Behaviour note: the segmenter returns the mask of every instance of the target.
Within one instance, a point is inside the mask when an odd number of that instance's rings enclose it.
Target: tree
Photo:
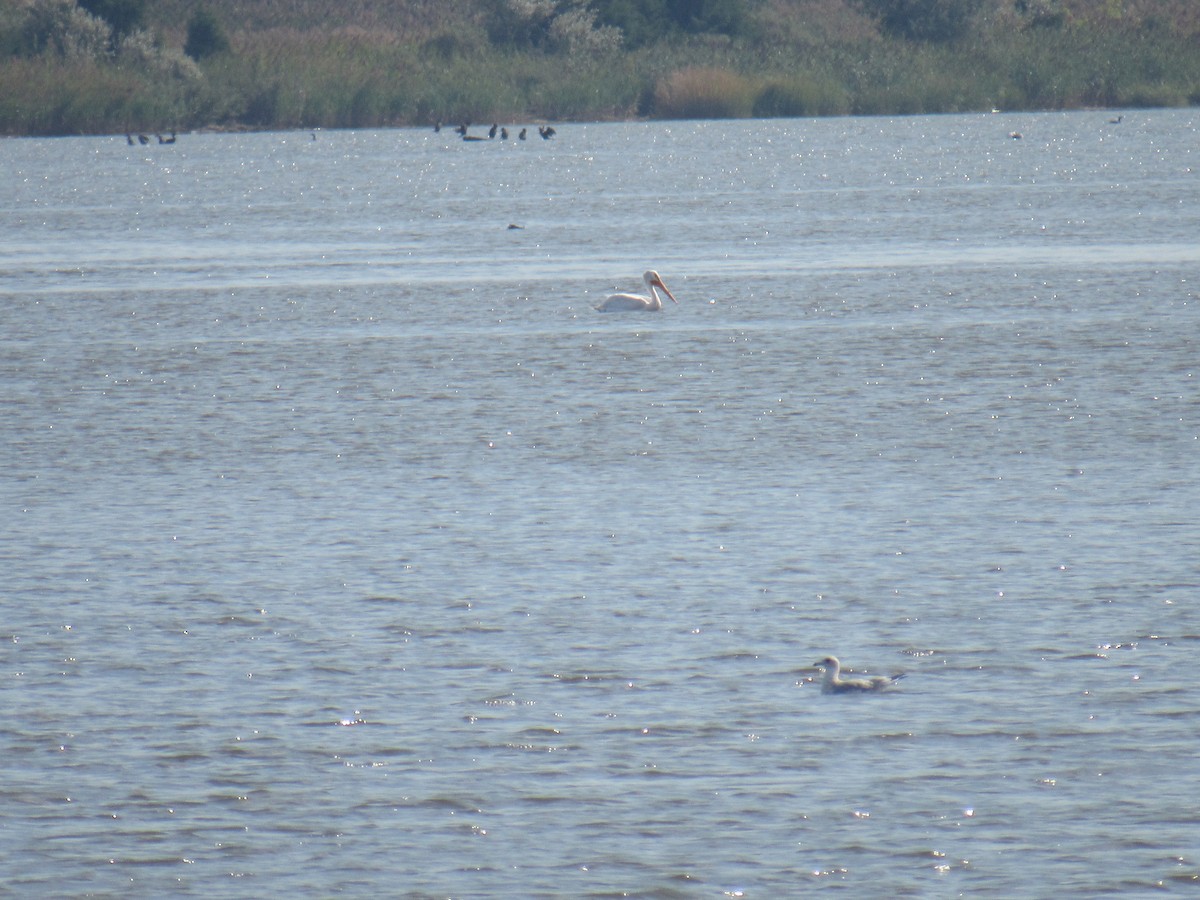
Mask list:
[[[630,45],[650,44],[673,32],[693,34],[721,34],[736,36],[744,31],[747,23],[746,0],[594,0],[593,4],[600,22],[621,29]]]
[[[574,53],[584,51],[594,53],[610,52],[619,48],[622,42],[621,32],[607,23],[597,23],[597,12],[589,6],[586,0],[492,0],[488,10],[488,29],[490,41],[498,45],[555,52]]]
[[[604,0],[596,0],[593,5],[597,11],[599,21],[606,25],[620,29],[624,36],[626,44],[630,46],[641,46],[654,43],[669,29],[669,21],[666,11],[665,0]]]
[[[26,19],[21,29],[18,43],[23,53],[33,56],[52,54],[67,60],[99,60],[111,54],[112,30],[106,22],[82,9],[72,0],[37,0],[29,6]]]
[[[193,14],[187,26],[187,37],[184,47],[185,54],[197,61],[229,50],[229,41],[220,23],[210,11],[204,8],[198,8]]]
[[[687,33],[737,35],[744,29],[746,20],[744,0],[667,0],[668,11],[675,25]]]
[[[557,8],[556,0],[492,0],[488,8],[488,31],[490,40],[497,45],[524,48],[543,48],[548,41],[549,29]]]
[[[112,28],[114,44],[119,43],[120,39],[136,30],[143,22],[145,7],[145,0],[77,0],[79,6],[94,16],[104,20]]]
[[[981,5],[982,0],[859,0],[862,6],[868,14],[877,16],[883,29],[894,36],[906,39],[934,43],[945,43],[954,41],[966,33]]]

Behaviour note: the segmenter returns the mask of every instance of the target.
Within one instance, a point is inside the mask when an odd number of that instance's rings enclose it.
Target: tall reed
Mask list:
[[[657,83],[654,89],[652,113],[658,118],[729,118],[748,117],[752,114],[754,99],[754,86],[748,78],[726,69],[707,66],[691,66],[671,73]]]

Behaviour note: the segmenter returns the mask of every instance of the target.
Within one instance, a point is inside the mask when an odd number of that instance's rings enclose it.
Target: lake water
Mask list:
[[[463,142],[448,130],[181,135],[175,145],[128,146],[124,137],[0,141],[0,510],[0,884],[18,896],[782,897],[791,895],[1059,897],[1194,891],[1200,879],[1200,690],[1200,110],[1053,114],[560,126],[555,140]],[[863,698],[821,695],[811,663],[832,652],[854,671],[907,673],[898,690]],[[680,302],[657,314],[600,315],[591,306],[655,267]]]

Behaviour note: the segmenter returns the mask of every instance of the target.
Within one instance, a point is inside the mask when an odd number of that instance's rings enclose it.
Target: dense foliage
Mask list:
[[[908,113],[992,109],[1178,105],[1200,103],[1200,3],[1184,0],[782,0],[254,0],[10,0],[0,4],[0,131],[11,134],[185,129],[199,127],[341,127],[481,121]]]
[[[143,24],[145,9],[145,0],[77,0],[77,5],[87,12],[108,24],[112,31],[114,40],[118,41],[138,29]]]
[[[199,8],[193,14],[188,24],[186,40],[183,49],[186,55],[197,61],[230,50],[230,44],[223,27],[211,11],[205,8]]]
[[[745,32],[749,18],[746,0],[597,0],[591,5],[596,9],[600,23],[620,29],[627,44],[631,46],[643,46],[677,33],[692,34],[721,34],[736,36]]]
[[[898,37],[917,41],[950,42],[960,39],[966,34],[982,4],[982,0],[861,0],[865,10],[878,17],[881,24],[886,31]]]

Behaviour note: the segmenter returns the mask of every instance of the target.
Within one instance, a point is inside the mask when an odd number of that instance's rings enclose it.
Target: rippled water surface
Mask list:
[[[0,448],[0,883],[22,896],[808,896],[1082,896],[1194,890],[1200,877],[1197,650],[1200,645],[1200,241],[1200,146],[1195,111],[1004,116],[563,126],[554,140],[468,142],[432,130],[181,136],[176,145],[127,146],[123,138],[0,141]],[[857,671],[907,673],[899,690],[862,698],[821,695],[810,663],[832,652]],[[680,302],[657,314],[601,315],[591,308],[610,291],[635,289],[644,268],[657,268]]]

